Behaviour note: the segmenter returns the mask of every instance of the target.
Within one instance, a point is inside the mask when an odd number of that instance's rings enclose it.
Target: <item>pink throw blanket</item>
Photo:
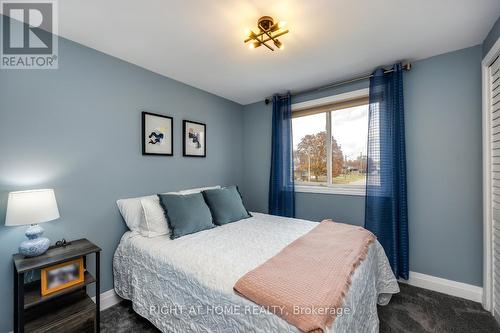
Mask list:
[[[251,301],[263,306],[304,332],[324,332],[333,322],[342,309],[344,298],[348,291],[351,283],[351,277],[356,268],[367,255],[369,245],[376,239],[372,233],[363,228],[334,222],[330,220],[324,220],[308,233],[294,241],[273,257],[258,267],[241,277],[234,286],[234,290]]]

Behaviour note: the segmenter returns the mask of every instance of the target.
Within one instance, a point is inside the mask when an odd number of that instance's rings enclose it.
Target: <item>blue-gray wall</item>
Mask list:
[[[480,286],[482,285],[482,198],[481,141],[481,83],[480,64],[483,50],[478,46],[415,62],[412,71],[404,74],[404,82],[408,178],[410,253],[410,267],[413,271]],[[259,102],[244,107],[243,147],[245,152],[243,165],[244,177],[242,190],[250,210],[267,211],[268,186],[270,159],[271,107]],[[364,197],[322,194],[296,193],[296,217],[320,221],[324,218],[332,218],[338,221],[363,225],[364,213]],[[366,87],[367,81],[358,84],[319,93],[313,96],[300,96],[293,103]]]
[[[500,36],[500,17],[499,17],[488,34],[483,42],[483,57],[486,56],[486,55],[498,39]]]
[[[12,274],[11,254],[17,252],[17,246],[24,238],[24,227],[4,227],[4,221],[8,191],[47,187],[55,189],[61,216],[60,220],[43,224],[47,236],[54,241],[63,237],[69,240],[86,237],[102,247],[102,292],[112,288],[112,256],[120,238],[126,229],[115,203],[118,198],[129,197],[213,184],[240,184],[242,163],[242,106],[224,99],[156,74],[64,39],[59,39],[59,70],[0,70],[0,300],[0,333],[12,330]],[[141,156],[141,114],[142,110],[174,116],[174,157]],[[183,119],[205,122],[207,126],[207,158],[182,158],[181,123]]]

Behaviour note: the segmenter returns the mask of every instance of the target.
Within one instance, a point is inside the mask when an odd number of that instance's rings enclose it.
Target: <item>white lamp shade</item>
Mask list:
[[[60,217],[58,208],[54,192],[52,189],[39,189],[41,190],[36,190],[9,192],[5,224],[7,226],[12,226],[32,224],[42,223],[56,219]]]

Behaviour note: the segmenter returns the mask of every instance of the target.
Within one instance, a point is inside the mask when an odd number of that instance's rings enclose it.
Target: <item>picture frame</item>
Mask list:
[[[41,292],[42,296],[45,296],[84,282],[84,268],[83,257],[68,261],[41,269]]]
[[[207,124],[188,120],[183,120],[183,156],[188,157],[206,157],[206,125]]]
[[[142,155],[171,156],[173,156],[174,149],[173,151],[174,130],[173,117],[161,114],[159,114],[143,111],[142,114]]]

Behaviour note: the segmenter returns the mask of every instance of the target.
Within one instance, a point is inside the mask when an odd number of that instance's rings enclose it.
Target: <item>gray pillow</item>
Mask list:
[[[158,194],[159,199],[165,213],[169,227],[171,231],[170,238],[173,239],[186,235],[213,228],[215,226],[212,221],[212,217],[209,208],[205,202],[202,193],[195,193],[187,195],[169,194]]]
[[[242,200],[241,196],[236,186],[224,187],[226,188],[207,190],[202,192],[205,199],[210,209],[216,225],[222,225],[250,217],[251,215],[244,206]]]

